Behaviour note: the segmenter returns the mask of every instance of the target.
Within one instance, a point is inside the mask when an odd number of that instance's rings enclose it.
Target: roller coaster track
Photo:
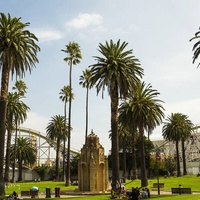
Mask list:
[[[198,124],[193,127],[193,132],[191,136],[185,142],[185,151],[186,159],[189,163],[190,162],[200,161],[200,125]],[[153,141],[154,146],[159,147],[160,147],[161,152],[162,152],[166,155],[170,155],[174,157],[176,156],[176,150],[174,142],[172,142],[161,140],[156,140],[158,141]],[[180,162],[182,159],[182,149],[180,145],[179,146]]]
[[[18,135],[21,136],[27,136],[33,139],[34,137],[37,150],[37,161],[39,165],[41,161],[42,160],[50,160],[55,159],[50,155],[54,154],[56,147],[56,141],[49,138],[43,133],[39,132],[39,131],[28,128],[22,127],[20,127],[16,130],[18,130]],[[79,154],[79,151],[72,148],[70,150],[70,154],[73,156]],[[62,144],[61,145],[61,150],[65,149],[64,148]],[[67,153],[67,149],[66,147],[66,151]]]

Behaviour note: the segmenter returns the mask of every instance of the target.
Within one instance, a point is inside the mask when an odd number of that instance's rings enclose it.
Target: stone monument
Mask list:
[[[88,135],[86,139],[86,144],[84,144],[82,149],[81,150],[81,155],[78,166],[78,173],[79,171],[78,177],[79,191],[82,191],[87,192],[85,191],[94,192],[106,192],[108,189],[108,160],[106,156],[104,154],[104,149],[100,143],[99,142],[99,138],[92,132]]]

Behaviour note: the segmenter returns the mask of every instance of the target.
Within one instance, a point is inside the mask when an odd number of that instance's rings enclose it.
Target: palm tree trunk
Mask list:
[[[143,127],[139,127],[140,138],[141,142],[141,150],[140,148],[141,154],[141,187],[146,187],[148,184],[147,178],[146,167],[145,156],[144,141],[144,131]]]
[[[18,168],[19,172],[18,181],[22,181],[22,162],[21,157],[18,161]]]
[[[0,111],[1,109],[0,116],[0,139],[1,137],[0,142],[0,159],[3,160],[4,160],[4,151],[5,135],[5,124],[6,108],[6,101],[2,99],[0,99]],[[5,194],[4,181],[3,174],[3,170],[4,162],[0,162],[0,196],[4,196]]]
[[[180,167],[179,153],[178,142],[178,140],[176,140],[176,154],[177,168],[177,177],[180,177],[181,176]]]
[[[69,82],[70,89],[69,104],[69,111],[68,115],[69,113],[68,122],[68,143],[67,156],[67,160],[66,175],[66,186],[70,186],[70,152],[71,136],[71,111],[72,95],[72,62],[71,60],[70,67],[70,71],[69,75],[70,83]]]
[[[10,148],[11,144],[12,128],[12,124],[10,124],[8,125],[7,134],[7,138],[6,153],[6,157],[5,170],[4,179],[6,182],[10,182],[9,172],[10,162]]]
[[[88,93],[89,89],[87,86],[86,99],[86,124],[85,137],[85,143],[86,143],[88,132],[88,95],[89,91]]]
[[[65,176],[66,172],[65,174],[66,167],[65,169],[65,163],[66,149],[66,136],[67,138],[66,131],[66,102],[67,104],[66,100],[66,96],[65,96],[64,111],[64,129],[65,133],[63,134],[65,134],[64,138],[64,142],[63,155],[63,175],[62,173],[63,178],[62,176],[63,181],[65,181]]]
[[[56,154],[56,179],[58,182],[59,178],[59,168],[60,158],[59,160],[60,156],[60,141],[61,140],[57,139],[57,143]]]
[[[137,169],[136,159],[135,146],[135,134],[133,130],[131,137],[132,135],[132,175],[131,179],[134,180],[138,178]]]
[[[186,164],[185,153],[185,149],[184,140],[181,141],[182,145],[182,152],[183,166],[183,175],[187,175],[187,169]]]
[[[12,181],[14,184],[15,180],[15,173],[16,159],[16,153],[17,139],[17,133],[18,127],[17,116],[15,119],[15,124],[16,126],[15,131],[15,135],[14,150],[13,160],[14,158],[13,163],[12,169],[13,167],[12,172]]]
[[[5,126],[6,122],[6,118],[7,102],[6,104],[8,93],[9,75],[9,71],[8,67],[5,66],[7,65],[3,65],[2,71],[1,86],[0,106],[0,139],[0,157],[1,161],[5,160],[4,159],[4,154],[5,136],[6,128]],[[4,168],[4,163],[5,162],[0,162],[0,196],[4,196],[5,194],[4,180],[3,175],[4,171],[3,166]]]
[[[111,95],[110,93],[111,101],[111,132],[112,138],[111,147],[111,151],[112,169],[112,188],[115,192],[116,190],[116,183],[119,182],[119,150],[118,125],[118,96],[117,89],[115,90],[111,90]]]
[[[123,177],[126,177],[126,140],[124,135],[123,138]]]

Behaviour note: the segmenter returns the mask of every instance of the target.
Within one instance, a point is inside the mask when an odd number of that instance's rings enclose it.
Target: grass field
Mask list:
[[[170,191],[172,187],[178,187],[180,183],[183,187],[188,188],[188,187],[192,189],[192,192],[199,192],[199,194],[186,195],[156,195],[154,191],[154,195],[151,195],[151,199],[161,200],[162,199],[170,200],[174,199],[179,200],[183,199],[186,200],[200,200],[200,177],[193,176],[189,175],[181,177],[175,177],[165,178],[161,177],[159,178],[159,182],[165,184],[164,189],[166,191]],[[73,190],[77,189],[77,186],[74,186],[66,187],[64,182],[44,181],[40,182],[30,182],[16,183],[14,184],[10,183],[6,188],[6,195],[10,195],[15,190],[19,195],[21,191],[26,190],[30,190],[31,186],[35,186],[39,187],[39,191],[45,194],[46,188],[51,188],[51,192],[54,192],[56,187],[59,187],[61,191],[62,190]],[[70,199],[93,200],[106,200],[110,199],[110,195],[108,194],[106,195],[100,195],[86,196],[82,195],[78,197],[73,197],[67,198],[65,199],[72,200]],[[126,183],[126,187],[127,189],[131,189],[133,187],[140,187],[141,182],[138,180],[130,181],[132,180],[127,180]],[[149,185],[148,186],[151,192],[151,190],[152,184],[157,182],[157,179],[149,179],[148,181]],[[50,198],[53,199],[57,199],[55,198]],[[59,199],[61,198],[56,198]],[[161,193],[162,194],[162,190]]]

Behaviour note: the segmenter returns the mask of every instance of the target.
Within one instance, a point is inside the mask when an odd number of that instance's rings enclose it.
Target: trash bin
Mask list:
[[[46,188],[46,198],[51,198],[51,188]]]
[[[60,189],[61,188],[57,187],[55,189],[55,197],[60,197]]]
[[[33,186],[30,190],[30,192],[31,198],[35,198],[38,197],[39,189],[37,186]]]

